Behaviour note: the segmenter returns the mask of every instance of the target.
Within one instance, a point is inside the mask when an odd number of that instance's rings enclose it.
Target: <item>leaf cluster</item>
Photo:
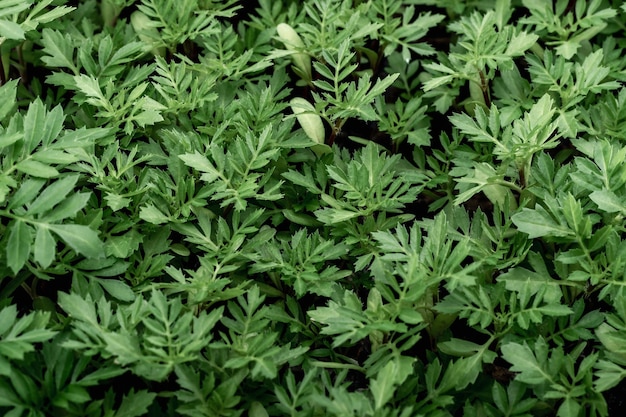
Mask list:
[[[251,2],[199,0],[101,0],[60,1],[0,0],[0,414],[10,416],[362,416],[612,416],[626,377],[626,224],[626,97],[623,29],[626,9],[606,0],[579,1],[285,0]]]

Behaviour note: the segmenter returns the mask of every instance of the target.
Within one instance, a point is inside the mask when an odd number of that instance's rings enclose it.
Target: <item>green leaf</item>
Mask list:
[[[3,335],[9,331],[13,327],[15,322],[17,318],[17,308],[14,304],[9,306],[5,307],[0,311],[0,335]]]
[[[141,111],[136,114],[132,115],[132,119],[138,126],[143,127],[153,125],[164,120],[161,114],[162,111],[168,109],[156,101],[146,96],[143,96],[136,105],[136,109],[141,109]]]
[[[607,360],[599,360],[595,366],[596,371],[595,374],[597,378],[594,382],[594,387],[597,391],[602,392],[606,391],[618,385],[626,376],[626,369],[611,361]]]
[[[520,33],[513,35],[508,44],[504,55],[514,56],[518,56],[522,55],[525,51],[529,49],[536,43],[539,38],[538,36],[533,34],[529,34],[525,32],[520,32]]]
[[[9,134],[0,134],[0,148],[3,148],[9,146],[23,138],[23,133],[21,132],[15,132],[17,133]]]
[[[104,257],[104,244],[99,238],[97,232],[87,226],[72,224],[49,224],[47,227],[58,236],[76,252],[90,258],[99,258]]]
[[[111,332],[101,333],[102,338],[106,346],[106,350],[109,354],[114,355],[119,363],[124,365],[133,363],[141,360],[142,355],[139,341],[137,337],[129,334],[123,334]]]
[[[626,357],[626,334],[622,331],[617,330],[608,324],[603,322],[595,331],[596,335],[601,342],[604,347],[610,352],[619,354]]]
[[[287,50],[296,52],[290,55],[294,65],[297,69],[299,74],[303,76],[304,80],[308,82],[312,79],[311,70],[311,59],[309,55],[300,51],[305,50],[305,46],[297,32],[289,25],[285,23],[279,23],[276,28],[277,33],[280,41],[284,43]]]
[[[216,171],[214,167],[206,157],[196,152],[197,153],[189,154],[179,155],[179,158],[187,165],[201,172],[211,172]]]
[[[308,137],[316,143],[322,145],[325,141],[325,129],[321,118],[317,113],[312,104],[305,99],[300,97],[296,97],[291,100],[290,103],[291,108],[302,128]]]
[[[153,392],[149,392],[146,390],[141,390],[136,392],[131,388],[128,394],[124,395],[121,403],[115,414],[115,417],[139,417],[147,414],[149,406],[153,404],[157,394]]]
[[[503,358],[513,365],[510,370],[519,373],[516,377],[516,380],[528,384],[541,384],[552,380],[552,376],[547,371],[545,363],[539,361],[535,354],[525,341],[523,345],[515,342],[509,342],[501,347]],[[537,341],[537,346],[541,343],[545,344],[545,342]],[[541,355],[542,349],[536,354]],[[544,360],[547,358],[541,358]]]
[[[134,291],[125,283],[116,279],[99,279],[98,282],[104,289],[105,291],[118,300],[126,302],[134,301],[136,297]]]
[[[597,190],[590,193],[589,197],[593,202],[597,204],[599,209],[608,213],[622,212],[621,213],[626,215],[626,206],[623,198],[619,198],[613,191],[607,190]]]
[[[100,325],[96,311],[96,306],[90,295],[86,299],[75,293],[69,293],[60,292],[58,295],[58,304],[68,315],[74,319],[86,322],[95,329],[99,329]]]
[[[446,375],[453,375],[455,389],[460,390],[464,389],[469,385],[474,383],[483,370],[482,362],[493,362],[496,356],[494,352],[489,352],[491,355],[484,355],[482,351],[467,357],[462,357],[454,361],[449,373],[447,371]]]
[[[62,108],[58,106],[47,112],[45,105],[38,97],[29,107],[24,120],[24,141],[29,151],[33,151],[39,144],[43,144],[44,147],[48,147],[52,141],[59,135],[63,127],[64,115]]]
[[[54,259],[56,250],[56,243],[48,228],[41,226],[36,228],[36,233],[33,252],[34,254],[34,260],[44,268],[49,267]]]
[[[141,208],[139,216],[142,219],[150,223],[155,224],[160,224],[167,223],[170,219],[165,215],[157,208],[152,204],[148,204]]]
[[[8,228],[9,236],[6,248],[7,264],[16,275],[20,271],[28,259],[30,255],[32,236],[31,228],[23,221],[17,220],[12,223]]]
[[[59,332],[47,329],[46,328],[50,317],[50,313],[34,312],[17,318],[17,309],[15,305],[11,305],[0,310],[0,361],[3,357],[12,360],[22,360],[26,353],[35,351],[35,343],[40,343],[50,339]],[[0,368],[0,375],[4,371]],[[4,369],[8,366],[5,362]]]
[[[374,398],[375,409],[380,410],[392,397],[395,391],[395,386],[396,384],[395,377],[397,373],[397,365],[395,361],[389,361],[377,375],[377,377],[370,382],[370,389]]]
[[[580,45],[577,41],[568,40],[570,41],[565,41],[560,45],[556,49],[557,54],[562,56],[566,59],[571,59],[576,53]]]
[[[44,47],[44,52],[46,55],[41,58],[44,63],[50,67],[69,68],[75,73],[79,72],[74,62],[74,47],[72,43],[72,39],[69,33],[64,34],[57,30],[52,30],[49,28],[44,28],[42,32],[42,37],[41,41]]]
[[[326,208],[315,211],[315,215],[319,221],[325,224],[334,224],[344,222],[351,219],[358,217],[360,213],[356,211],[345,210],[337,209]]]
[[[27,213],[32,216],[46,212],[65,199],[69,193],[73,190],[78,180],[79,176],[78,174],[74,175],[69,175],[61,179],[56,181],[44,189],[41,193],[29,206]]]
[[[57,406],[66,407],[70,403],[81,404],[87,402],[91,399],[89,393],[85,387],[75,384],[71,384],[66,386],[58,393],[52,403]]]
[[[88,97],[94,98],[100,100],[105,101],[105,99],[97,79],[91,76],[85,74],[81,74],[73,77],[77,88]]]
[[[85,207],[92,193],[76,193],[71,195],[59,204],[50,212],[46,213],[45,218],[47,222],[51,223],[74,217],[79,211]]]
[[[4,37],[8,39],[21,40],[25,39],[25,32],[20,25],[14,22],[8,21],[0,18],[0,36]]]
[[[7,82],[4,85],[0,86],[0,121],[4,120],[14,109],[16,106],[16,99],[18,80],[14,79]],[[8,146],[4,144],[2,139],[0,139],[0,147]]]
[[[424,319],[421,313],[413,309],[410,308],[400,309],[399,316],[400,320],[408,324],[415,325],[424,322]]]
[[[561,288],[561,281],[551,278],[549,273],[545,267],[537,270],[536,272],[520,267],[511,268],[506,272],[497,277],[497,281],[501,281],[505,282],[507,290],[520,293],[527,291],[531,294],[535,294],[541,291],[544,299],[548,302],[560,302],[563,294]]]
[[[470,356],[482,350],[483,350],[484,346],[467,340],[455,338],[454,337],[449,340],[440,343],[436,346],[443,352],[449,355],[460,356]]]
[[[41,150],[32,155],[32,158],[37,161],[44,163],[52,164],[67,165],[79,161],[78,157],[67,152],[58,150],[50,149]]]
[[[387,362],[377,374],[375,379],[372,379],[370,383],[370,390],[374,398],[374,405],[376,410],[382,409],[392,398],[399,386],[403,384],[406,380],[413,372],[413,366],[417,359],[406,356],[400,356]]]
[[[36,161],[32,159],[27,159],[20,162],[16,165],[16,169],[24,173],[35,177],[44,178],[52,178],[58,176],[59,172],[55,168],[43,163]]]
[[[523,208],[522,211],[515,214],[511,217],[513,222],[520,231],[528,234],[529,238],[533,238],[547,236],[559,237],[572,236],[574,233],[567,227],[555,221],[547,212],[543,207],[538,206],[534,209]]]
[[[270,417],[264,406],[259,402],[257,401],[253,401],[250,406],[250,408],[248,412],[248,416],[251,417]]]

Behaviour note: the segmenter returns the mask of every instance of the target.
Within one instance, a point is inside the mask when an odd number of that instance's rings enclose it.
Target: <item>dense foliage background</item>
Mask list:
[[[223,0],[0,0],[0,414],[7,416],[303,416],[609,416],[621,412],[626,372],[626,48],[626,7],[619,1],[597,0],[344,0]]]

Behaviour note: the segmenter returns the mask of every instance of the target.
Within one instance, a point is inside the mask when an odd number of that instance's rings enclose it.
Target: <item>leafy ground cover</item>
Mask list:
[[[165,416],[609,416],[621,412],[626,377],[626,56],[626,8],[619,1],[467,0],[261,0],[254,2],[195,0],[0,0],[0,413],[5,416],[83,416],[106,417]]]

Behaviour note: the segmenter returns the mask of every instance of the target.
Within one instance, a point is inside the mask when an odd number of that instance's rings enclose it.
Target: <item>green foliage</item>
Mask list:
[[[208,183],[208,187],[205,191],[215,200],[222,200],[221,206],[233,205],[238,212],[247,208],[247,199],[256,199],[274,201],[283,197],[278,191],[282,182],[272,179],[273,170],[268,168],[269,164],[279,156],[281,149],[276,142],[270,126],[261,132],[258,136],[249,134],[242,138],[235,138],[228,148],[212,143],[206,151],[211,159],[197,152],[179,155],[185,164],[201,173],[199,179]]]
[[[0,316],[2,323],[0,345],[0,374],[4,376],[9,376],[12,374],[11,369],[11,361],[20,361],[24,359],[24,355],[35,350],[34,344],[46,341],[52,338],[58,332],[45,328],[50,318],[50,313],[34,312],[18,319],[16,306],[12,305],[4,308],[0,311]]]
[[[596,0],[589,2],[577,0],[574,7],[570,7],[567,1],[562,0],[550,4],[536,0],[523,0],[523,5],[532,14],[520,23],[532,25],[536,33],[544,36],[547,45],[555,46],[556,53],[567,59],[572,58],[583,42],[588,41],[603,30],[607,25],[607,21],[616,15],[616,10],[611,8],[601,8],[603,2]]]
[[[450,30],[459,35],[459,41],[449,55],[440,54],[440,62],[424,65],[434,76],[424,83],[424,91],[433,90],[442,85],[459,80],[467,80],[470,93],[470,100],[467,104],[470,111],[476,105],[488,107],[490,99],[490,83],[496,75],[496,70],[507,70],[512,68],[514,64],[514,58],[522,55],[537,42],[538,37],[514,26],[507,24],[508,16],[504,18],[492,10],[485,13],[475,12],[449,25]],[[442,105],[441,110],[446,111],[449,106]]]
[[[626,133],[626,66],[623,31],[626,8],[612,1],[261,0],[257,2],[198,0],[0,0],[0,415],[12,416],[172,417],[177,416],[405,417],[414,416],[607,416],[617,414],[626,379]]]
[[[210,332],[222,315],[222,308],[213,310],[210,314],[202,313],[196,317],[190,310],[185,310],[180,299],[173,299],[168,303],[164,295],[157,291],[153,291],[149,300],[138,298],[130,305],[113,309],[111,303],[101,298],[94,302],[89,295],[85,298],[77,294],[59,294],[59,304],[74,321],[72,330],[74,337],[64,341],[63,346],[70,349],[84,350],[87,355],[100,355],[106,358],[114,358],[114,362],[123,366],[128,365],[134,373],[147,379],[159,381],[165,379],[173,370],[176,365],[195,360],[211,338]]]
[[[3,148],[0,198],[3,206],[0,215],[7,220],[6,228],[8,237],[3,244],[8,266],[15,275],[31,260],[43,268],[48,268],[56,257],[56,242],[59,238],[70,248],[78,254],[97,259],[104,255],[103,245],[96,232],[86,224],[78,224],[71,221],[86,205],[90,196],[89,192],[77,192],[76,186],[80,176],[71,172],[71,167],[85,158],[86,149],[92,147],[95,141],[108,135],[108,130],[100,128],[63,131],[64,116],[60,105],[48,112],[42,102],[38,100],[30,105],[25,115],[15,114],[3,130]]]

